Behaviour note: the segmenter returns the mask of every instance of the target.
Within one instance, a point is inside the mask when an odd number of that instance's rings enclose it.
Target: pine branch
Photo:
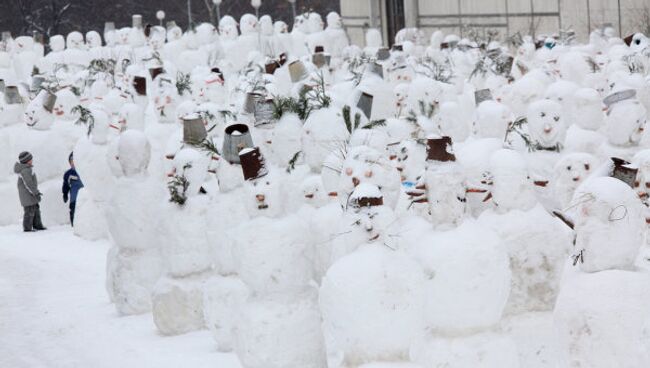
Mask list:
[[[79,114],[79,118],[75,122],[76,125],[82,124],[87,126],[87,134],[89,137],[94,127],[95,122],[94,117],[89,109],[86,108],[81,105],[77,105],[70,110],[74,114]]]

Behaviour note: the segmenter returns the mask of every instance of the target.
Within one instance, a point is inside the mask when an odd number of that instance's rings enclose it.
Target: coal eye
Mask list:
[[[567,166],[566,168],[569,172],[571,170],[571,166]]]
[[[545,117],[547,115],[543,112],[541,113],[540,114],[541,117]]]
[[[646,182],[645,185],[646,188],[650,188],[650,182]]]
[[[559,116],[555,116],[554,119],[556,122],[559,121],[560,117]]]
[[[640,184],[639,181],[634,181],[634,187],[639,187]]]
[[[588,164],[584,164],[585,171],[586,169],[587,171],[590,170],[590,165]]]

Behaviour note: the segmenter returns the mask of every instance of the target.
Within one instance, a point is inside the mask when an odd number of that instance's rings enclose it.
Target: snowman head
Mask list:
[[[159,121],[173,122],[176,117],[175,115],[175,111],[179,98],[176,88],[171,83],[165,82],[161,79],[154,95],[154,106],[156,113],[159,117]]]
[[[188,197],[192,197],[198,195],[206,190],[203,186],[208,178],[209,158],[204,154],[193,148],[184,148],[175,154],[172,165],[172,171],[171,176],[174,178],[181,178],[186,182],[187,188],[184,194]]]
[[[370,183],[376,185],[379,189],[391,186],[395,179],[399,186],[399,177],[390,162],[385,156],[383,152],[375,150],[366,146],[349,147],[348,155],[343,163],[339,179],[339,199],[343,205],[347,204],[348,198],[360,183]]]
[[[497,211],[502,212],[506,212],[514,209],[527,210],[531,208],[535,205],[536,201],[532,184],[529,178],[528,170],[526,162],[522,156],[517,151],[506,149],[502,149],[493,153],[490,158],[489,165],[489,174],[485,177],[490,195],[486,199],[491,197]]]
[[[245,184],[247,209],[251,217],[258,217],[262,216],[272,218],[278,217],[282,215],[284,211],[284,205],[281,178],[279,173],[272,171],[263,176],[249,180],[246,180]]]
[[[285,22],[281,21],[276,21],[274,24],[274,30],[276,34],[284,34],[288,33],[288,26]]]
[[[401,83],[396,85],[393,91],[394,96],[395,100],[395,104],[397,111],[403,111],[406,107],[408,96],[409,89],[409,85],[405,83]]]
[[[84,41],[83,36],[80,32],[76,31],[73,31],[68,34],[66,38],[66,45],[67,49],[83,49],[84,47]]]
[[[589,130],[598,130],[603,123],[604,117],[602,110],[602,101],[599,93],[596,89],[590,88],[581,88],[576,90],[573,96],[574,104],[573,102],[572,115],[573,121],[581,128]]]
[[[527,118],[531,138],[539,144],[543,148],[553,148],[563,144],[566,131],[566,127],[563,118],[562,106],[557,102],[546,99],[535,102],[529,105],[526,116]]]
[[[182,36],[183,33],[181,28],[177,26],[173,26],[166,30],[166,37],[169,42],[176,41],[180,40]]]
[[[327,22],[327,27],[333,29],[341,29],[342,27],[342,21],[340,15],[336,12],[329,12],[326,18]]]
[[[257,32],[258,30],[258,21],[256,17],[254,15],[250,14],[244,14],[240,19],[240,26],[241,34],[244,35],[249,35]]]
[[[505,104],[492,100],[485,100],[477,106],[474,124],[474,131],[479,137],[486,138],[493,138],[504,139],[508,126],[513,120],[513,116],[511,111]]]
[[[576,188],[585,181],[585,179],[593,173],[598,161],[594,156],[586,153],[569,153],[557,162],[554,168],[553,184],[557,192],[564,192],[557,195],[565,195],[569,197],[564,199],[569,200]],[[568,203],[561,203],[564,205]]]
[[[117,43],[120,45],[128,45],[129,43],[129,35],[131,30],[129,27],[125,27],[123,28],[122,28],[117,31],[118,33]]]
[[[194,101],[188,100],[184,101],[177,106],[176,111],[176,120],[177,122],[182,124],[183,120],[182,119],[183,117],[196,111],[198,107],[198,106]]]
[[[622,93],[627,91],[622,91],[606,97],[607,112],[605,117],[606,131],[608,142],[613,145],[618,146],[634,146],[638,145],[643,135],[646,123],[647,116],[645,107],[634,97],[615,102],[608,103],[608,99],[614,96],[618,93]],[[627,90],[632,92],[635,90]]]
[[[119,126],[121,130],[127,130],[131,129],[142,130],[144,129],[144,112],[142,108],[136,104],[132,103],[126,103],[120,108],[118,116],[118,120]]]
[[[207,45],[215,41],[217,34],[216,28],[212,24],[208,23],[203,23],[196,27],[197,42],[198,40],[199,45]]]
[[[65,48],[65,40],[63,36],[61,35],[55,35],[50,38],[49,43],[52,52],[59,52],[64,50]]]
[[[558,80],[548,86],[545,92],[545,98],[554,101],[558,103],[564,107],[569,107],[573,106],[574,102],[574,93],[578,90],[579,86],[575,83],[569,81],[563,80]]]
[[[151,28],[150,34],[148,38],[148,43],[154,50],[158,50],[162,48],[165,44],[166,32],[165,28],[159,26],[155,26]]]
[[[45,90],[41,90],[37,96],[31,101],[25,110],[23,120],[28,127],[38,130],[48,130],[52,125],[54,118],[52,113],[56,100],[56,95],[53,94]]]
[[[322,31],[324,27],[324,23],[319,13],[313,12],[309,14],[308,22],[309,24],[309,33],[316,33]]]
[[[318,208],[326,204],[328,200],[327,192],[326,194],[321,177],[317,175],[311,175],[303,180],[300,186],[300,191],[302,200],[307,204],[313,207]]]
[[[221,20],[219,23],[219,32],[222,39],[229,40],[235,40],[239,34],[237,28],[237,23],[233,17],[226,15]]]
[[[28,51],[32,51],[34,46],[34,41],[32,37],[24,36],[19,36],[21,37],[17,37],[14,41],[14,46],[17,53],[27,52]]]
[[[361,183],[353,192],[350,196],[346,209],[346,213],[354,219],[352,226],[366,234],[366,242],[379,242],[386,241],[388,229],[396,220],[394,213],[389,207],[384,205],[383,200],[383,195],[377,186],[369,183]]]
[[[94,103],[89,106],[88,111],[89,109],[93,119],[93,126],[91,134],[91,143],[99,145],[103,145],[107,143],[110,130],[114,130],[116,132],[120,131],[119,127],[112,126],[109,116],[102,105],[96,104]]]
[[[101,37],[99,33],[95,31],[90,31],[86,33],[86,42],[89,47],[93,48],[102,46],[102,42]]]
[[[645,50],[649,45],[650,47],[650,39],[643,34],[641,33],[637,33],[632,36],[632,37],[631,41],[629,45],[630,49],[635,52],[639,52]]]
[[[378,29],[372,28],[366,32],[366,43],[367,47],[374,47],[372,48],[381,47],[383,44],[382,38],[381,34]]]
[[[118,161],[124,176],[129,177],[145,174],[150,161],[151,151],[150,144],[146,136],[142,131],[131,130],[130,131],[126,131],[120,135],[118,143]]]
[[[274,27],[272,18],[269,15],[265,15],[261,17],[259,22],[260,28],[261,33],[266,36],[272,36],[274,32]]]
[[[68,120],[74,118],[71,111],[73,107],[79,104],[79,100],[77,96],[67,88],[64,88],[57,91],[56,94],[57,98],[52,112],[57,119],[61,119]]]
[[[650,199],[650,150],[646,149],[637,153],[632,160],[632,162],[638,169],[636,179],[633,184],[634,189],[639,197],[647,203]]]

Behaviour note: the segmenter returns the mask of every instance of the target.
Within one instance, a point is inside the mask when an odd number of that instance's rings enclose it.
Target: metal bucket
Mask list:
[[[136,14],[132,16],[132,28],[141,29],[142,29],[143,25],[143,20],[142,15]]]
[[[474,93],[475,100],[475,104],[478,106],[481,102],[488,100],[492,100],[493,99],[490,90],[486,88],[487,89],[476,90]]]
[[[371,95],[365,92],[363,92],[360,97],[358,101],[357,106],[364,114],[368,119],[370,119],[372,110],[373,100],[373,95]]]
[[[19,104],[23,102],[17,86],[6,86],[4,91],[5,99],[6,104]]]
[[[245,181],[246,180],[253,180],[264,176],[268,174],[268,171],[266,167],[265,160],[260,151],[258,146],[254,148],[248,148],[241,151],[239,155],[240,160]]]
[[[207,133],[203,119],[197,114],[191,114],[182,118],[183,122],[183,142],[189,144],[194,145],[198,145],[206,139]]]
[[[244,124],[240,124],[233,124],[225,128],[225,132],[222,150],[223,158],[232,164],[240,164],[239,152],[243,149],[253,147],[253,143],[248,126]]]
[[[264,99],[256,101],[254,110],[255,124],[254,122],[255,127],[258,127],[266,125],[270,125],[274,122],[273,115],[273,99]]]
[[[244,102],[243,111],[248,114],[255,114],[256,102],[261,101],[265,98],[262,94],[254,92],[248,92],[246,96],[246,98]]]
[[[376,57],[378,61],[382,61],[386,60],[390,58],[390,50],[387,48],[381,48],[377,50]]]
[[[154,68],[150,68],[149,70],[152,80],[154,80],[156,76],[157,76],[164,73],[164,71],[163,67],[152,67]]]
[[[146,96],[147,94],[147,82],[145,77],[143,77],[135,76],[133,82],[133,86],[137,94],[141,96]]]
[[[450,137],[446,136],[439,138],[433,138],[427,139],[427,161],[437,161],[441,162],[456,161],[455,155],[449,152],[447,148],[448,146],[452,146],[452,141]]]
[[[48,91],[47,91],[44,98],[43,105],[44,109],[51,113],[52,112],[57,99],[56,95]]]
[[[297,60],[291,63],[290,63],[288,67],[292,82],[294,83],[298,82],[303,79],[307,76],[307,71],[304,65],[301,60]]]
[[[40,75],[36,75],[32,77],[32,80],[30,90],[32,92],[38,92],[42,87],[42,86],[46,79],[44,76]]]
[[[610,158],[614,164],[614,167],[612,172],[611,177],[618,179],[626,183],[632,188],[634,188],[634,182],[636,179],[638,169],[633,167],[629,167],[630,163],[626,161],[615,157]]]

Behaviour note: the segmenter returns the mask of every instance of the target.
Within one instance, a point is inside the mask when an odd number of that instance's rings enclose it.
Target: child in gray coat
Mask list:
[[[38,230],[46,230],[42,223],[41,219],[39,203],[43,194],[38,189],[37,177],[32,170],[33,157],[31,153],[27,152],[22,152],[19,156],[19,160],[14,167],[14,171],[18,176],[17,186],[21,204],[24,208],[23,229],[26,233]]]

